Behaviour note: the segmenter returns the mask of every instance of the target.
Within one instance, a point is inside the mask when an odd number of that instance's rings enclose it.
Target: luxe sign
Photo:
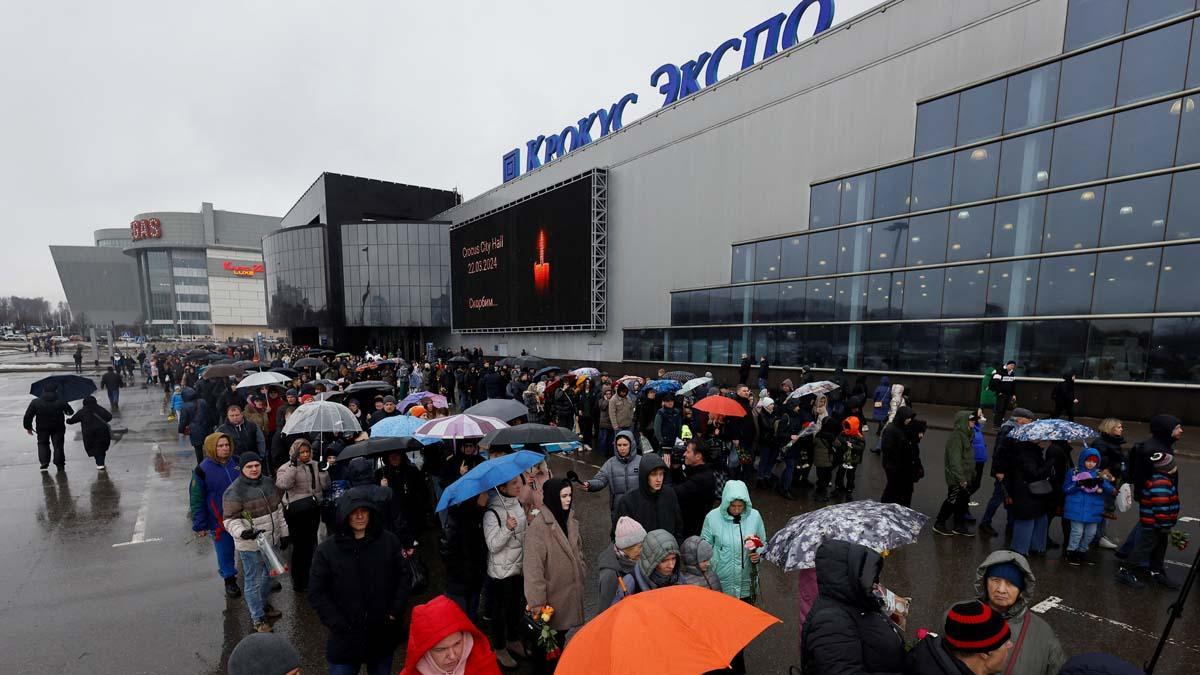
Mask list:
[[[730,51],[741,52],[741,71],[799,43],[799,24],[806,11],[815,4],[819,12],[813,35],[823,32],[832,25],[835,9],[835,0],[802,0],[788,13],[780,12],[746,31],[741,38],[734,37],[722,42],[711,52],[705,51],[680,66],[670,62],[660,66],[650,75],[650,85],[663,95],[663,108],[718,81],[720,65]],[[576,124],[564,127],[558,134],[539,135],[525,144],[525,171],[532,170],[591,142],[593,130],[599,120],[598,137],[603,137],[622,128],[625,108],[638,102],[638,94],[632,92],[623,96],[608,108],[602,108],[580,119]],[[503,156],[503,181],[508,182],[521,174],[521,148],[515,148]]]
[[[222,269],[232,272],[236,276],[252,277],[256,274],[261,273],[265,271],[265,267],[263,263],[255,263],[251,265],[236,265],[232,262],[227,260],[222,263]]]

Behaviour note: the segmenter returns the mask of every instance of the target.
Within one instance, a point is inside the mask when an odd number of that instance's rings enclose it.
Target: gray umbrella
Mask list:
[[[511,399],[488,399],[462,411],[468,414],[497,418],[506,421],[528,416],[528,410],[522,402]]]
[[[829,506],[795,516],[771,537],[764,552],[766,559],[788,571],[815,567],[815,553],[825,541],[839,540],[857,543],[877,551],[888,550],[916,542],[921,530],[930,517],[913,509],[896,504],[863,500]]]

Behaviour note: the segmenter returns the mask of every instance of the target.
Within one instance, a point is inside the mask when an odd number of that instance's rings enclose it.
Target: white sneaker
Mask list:
[[[1099,540],[1098,544],[1100,548],[1107,549],[1111,550],[1119,548],[1119,544],[1115,542],[1107,536],[1102,536]]]
[[[98,471],[106,471],[106,467],[103,465],[98,465],[97,468]]]

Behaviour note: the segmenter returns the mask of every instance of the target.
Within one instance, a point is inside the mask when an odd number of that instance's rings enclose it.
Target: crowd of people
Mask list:
[[[770,490],[790,501],[806,490],[814,506],[860,498],[910,506],[916,485],[926,476],[920,450],[928,428],[902,385],[882,377],[874,388],[837,370],[826,385],[803,369],[772,387],[767,360],[744,357],[737,383],[703,382],[681,393],[639,377],[521,367],[462,350],[407,360],[369,352],[359,355],[279,345],[257,362],[249,345],[230,344],[208,357],[182,350],[122,356],[101,377],[113,409],[135,363],[147,386],[163,387],[163,410],[196,450],[189,505],[196,535],[213,541],[219,576],[229,599],[243,598],[256,633],[269,634],[281,614],[269,601],[281,588],[272,571],[288,564],[293,592],[304,594],[328,632],[326,654],[331,673],[392,672],[392,657],[408,627],[407,673],[491,672],[527,661],[538,672],[552,672],[568,636],[587,622],[584,586],[595,584],[598,613],[631,595],[681,583],[699,586],[754,604],[759,597],[757,568],[768,533],[751,493]],[[1179,420],[1166,414],[1151,419],[1151,438],[1128,447],[1120,420],[1103,420],[1099,436],[1075,448],[1070,442],[1017,440],[1012,433],[1037,417],[1017,406],[1012,363],[985,374],[978,407],[957,413],[944,452],[945,497],[931,528],[940,536],[1005,537],[1006,546],[980,563],[972,598],[949,609],[942,634],[905,649],[903,618],[888,613],[881,599],[882,556],[856,542],[828,541],[817,554],[807,600],[801,599],[803,673],[892,672],[1053,673],[1071,666],[1048,623],[1028,611],[1035,584],[1032,560],[1062,546],[1064,563],[1093,565],[1099,549],[1116,549],[1119,538],[1106,527],[1120,509],[1139,508],[1139,520],[1115,554],[1123,560],[1118,582],[1139,589],[1149,583],[1178,588],[1163,566],[1180,508],[1174,446],[1183,432]],[[435,500],[463,474],[512,450],[506,446],[480,448],[479,437],[427,444],[418,452],[339,461],[383,419],[403,415],[433,420],[497,397],[520,401],[524,412],[507,423],[541,423],[570,429],[605,461],[590,479],[555,476],[546,461],[462,504],[434,514]],[[35,420],[42,467],[62,457],[61,422],[79,422],[100,468],[108,442],[97,437],[112,415],[89,396],[78,413],[49,390],[30,405],[24,426]],[[343,402],[365,432],[286,434],[287,419],[311,400]],[[575,494],[608,491],[611,541],[594,561],[584,559]],[[238,376],[206,376],[213,364],[236,363],[283,373],[290,379],[276,386],[237,388]],[[865,494],[855,477],[866,452],[879,453],[886,480],[882,494]],[[426,589],[431,564],[445,569],[442,597],[408,609]],[[967,506],[989,476],[991,495],[977,520]],[[710,414],[704,398],[726,397],[740,413]],[[1002,419],[990,450],[984,434],[985,410]],[[554,637],[530,641],[529,626],[540,618]],[[749,672],[739,652],[727,672]],[[1061,519],[1061,544],[1049,534],[1055,517]],[[747,384],[753,362],[758,364],[758,390]],[[367,380],[380,385],[343,391]]]

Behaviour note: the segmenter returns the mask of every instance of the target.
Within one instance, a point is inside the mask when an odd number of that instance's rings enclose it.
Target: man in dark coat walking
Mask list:
[[[109,366],[106,373],[102,376],[100,385],[107,393],[111,408],[114,410],[119,410],[119,401],[120,389],[124,384],[122,379],[112,366]]]
[[[712,468],[709,464],[709,449],[707,445],[690,439],[683,454],[683,466],[672,467],[671,473],[672,485],[680,506],[683,522],[682,540],[692,536],[699,536],[706,516],[713,509],[716,492],[716,480]]]
[[[41,471],[47,471],[51,460],[51,443],[53,443],[53,459],[58,470],[62,471],[65,466],[64,444],[65,440],[65,419],[75,413],[66,401],[59,400],[56,386],[48,383],[39,397],[29,403],[23,419],[23,425],[29,435],[35,435],[34,424],[35,419],[38,453]]]
[[[989,387],[995,395],[993,426],[998,429],[1004,420],[1008,407],[1017,405],[1015,386],[1015,376],[1016,362],[1010,359],[1004,366],[993,374]]]
[[[683,540],[683,520],[679,501],[673,488],[665,484],[666,466],[659,455],[651,453],[641,456],[638,472],[639,489],[625,493],[618,502],[614,522],[622,516],[627,516],[635,520],[648,531],[661,529],[673,534],[677,540]]]
[[[743,353],[738,372],[739,376],[738,384],[746,384],[747,382],[752,365],[752,360],[748,354],[744,354]]]

